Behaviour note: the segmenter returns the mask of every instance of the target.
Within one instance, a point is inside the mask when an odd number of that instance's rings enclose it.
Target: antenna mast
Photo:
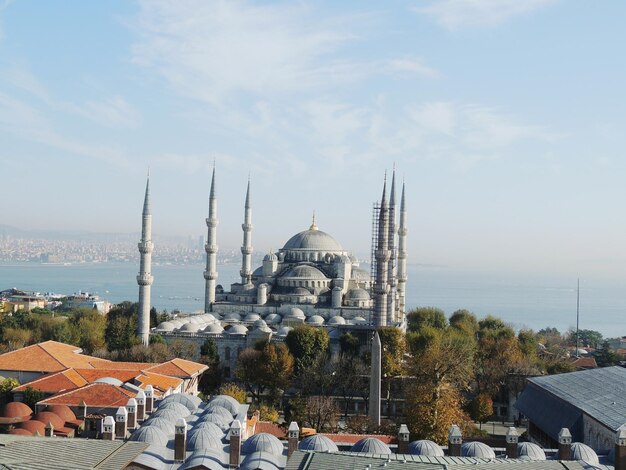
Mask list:
[[[577,282],[577,292],[576,313],[576,321],[577,319],[576,326],[576,357],[579,357],[579,304],[580,284],[580,280],[578,277]]]

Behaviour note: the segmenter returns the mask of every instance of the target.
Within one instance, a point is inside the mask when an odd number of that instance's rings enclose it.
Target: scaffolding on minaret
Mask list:
[[[377,266],[376,251],[378,247],[379,229],[379,222],[381,206],[379,201],[373,203],[372,212],[372,229],[371,250],[370,273],[370,278],[369,293],[372,300],[370,311],[370,319],[374,319],[375,313],[375,283],[377,272]]]

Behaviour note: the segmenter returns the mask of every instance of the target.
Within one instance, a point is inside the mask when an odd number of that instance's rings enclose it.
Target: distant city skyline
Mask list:
[[[380,2],[125,1],[95,2],[40,2],[20,0],[0,2],[0,163],[4,178],[0,190],[3,224],[27,230],[139,233],[146,173],[150,168],[154,237],[204,235],[211,168],[216,164],[220,247],[240,246],[246,183],[251,176],[253,245],[257,250],[279,249],[293,234],[309,227],[314,209],[318,227],[334,236],[347,251],[369,253],[372,203],[380,197],[384,173],[396,165],[398,177],[406,181],[409,216],[408,256],[411,263],[479,269],[567,273],[576,276],[615,276],[626,279],[625,157],[626,140],[625,65],[620,59],[626,34],[622,24],[626,5],[616,0],[597,3],[557,0],[460,0]]]

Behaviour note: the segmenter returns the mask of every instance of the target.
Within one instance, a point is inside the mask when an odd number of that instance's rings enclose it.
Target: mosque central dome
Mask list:
[[[312,225],[310,229],[300,232],[289,239],[284,246],[282,250],[302,250],[323,251],[330,252],[343,251],[343,249],[337,240],[327,233],[317,229],[316,225]]]

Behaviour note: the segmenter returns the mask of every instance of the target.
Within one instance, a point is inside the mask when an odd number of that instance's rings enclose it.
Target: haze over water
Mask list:
[[[557,327],[562,332],[576,325],[576,277],[536,275],[497,272],[480,272],[409,264],[407,296],[407,307],[432,306],[442,308],[448,316],[457,309],[465,308],[474,312],[480,318],[492,313],[517,328],[529,327],[536,330],[549,326]],[[60,265],[49,265],[37,263],[2,263],[0,267],[0,291],[14,286],[22,290],[71,294],[80,290],[95,293],[114,303],[126,300],[137,301],[138,290],[135,278],[139,267],[134,263],[111,263]],[[600,331],[605,337],[626,336],[626,282],[618,280],[604,280],[596,278],[581,279],[580,328]],[[152,289],[152,304],[159,310],[179,310],[190,312],[202,310],[204,302],[203,264],[174,265],[164,264],[153,266],[154,283]],[[218,283],[225,285],[238,280],[239,264],[218,265],[219,276]]]

